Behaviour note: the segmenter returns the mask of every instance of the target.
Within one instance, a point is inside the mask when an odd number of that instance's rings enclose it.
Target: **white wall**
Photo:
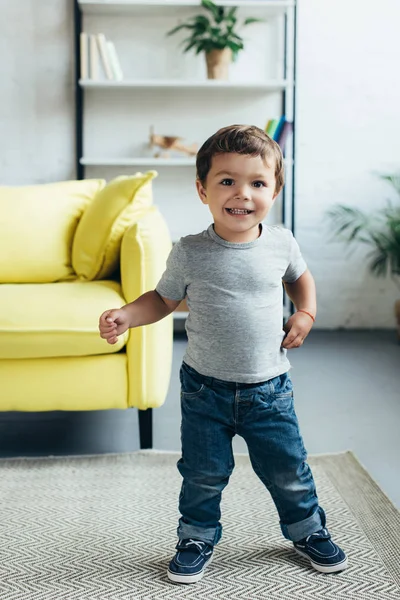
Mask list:
[[[17,0],[0,0],[0,53],[2,58],[0,64],[0,184],[28,184],[69,179],[74,177],[74,108],[72,46],[73,28],[73,0]]]
[[[359,0],[299,0],[298,21],[297,152],[297,238],[317,282],[319,302],[318,327],[394,327],[393,303],[400,293],[392,282],[376,280],[367,273],[365,254],[358,252],[349,258],[344,246],[328,241],[329,228],[323,214],[331,204],[339,201],[370,209],[377,208],[389,194],[389,189],[374,176],[372,172],[399,169],[400,145],[400,120],[397,113],[400,105],[400,86],[398,73],[400,4],[397,0],[381,0],[379,4],[369,4]],[[58,0],[44,3],[33,0],[21,0],[17,3],[0,0],[1,18],[0,50],[10,58],[1,61],[0,162],[0,183],[5,184],[23,184],[68,179],[74,176],[73,28],[72,0]]]
[[[328,241],[329,227],[323,213],[332,203],[341,202],[369,210],[379,208],[390,194],[390,188],[374,176],[374,172],[400,171],[400,73],[398,63],[400,52],[400,3],[396,0],[382,0],[370,3],[362,0],[299,0],[298,46],[297,131],[297,196],[297,237],[317,282],[319,306],[318,323],[320,327],[390,327],[394,326],[393,305],[400,292],[392,281],[377,280],[367,273],[365,251],[358,251],[350,258],[345,246]]]

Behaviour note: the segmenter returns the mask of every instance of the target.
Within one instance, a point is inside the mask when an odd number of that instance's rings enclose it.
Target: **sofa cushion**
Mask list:
[[[105,186],[105,180],[70,181],[32,186],[10,187],[0,187],[0,283],[22,283],[51,282],[69,279],[75,277],[71,262],[72,243],[78,222],[85,209],[99,190]]]
[[[104,279],[111,276],[118,266],[120,254],[120,246],[123,235],[127,228],[136,222],[152,203],[152,187],[151,180],[158,174],[154,171],[149,171],[143,174],[139,172],[130,177],[122,176],[110,181],[106,187],[97,194],[94,200],[85,212],[77,228],[72,251],[72,264],[79,278],[85,280]]]
[[[0,305],[2,309],[0,313],[0,359],[13,359],[97,355],[117,352],[124,346],[128,338],[128,333],[120,337],[117,344],[110,345],[100,337],[98,327],[99,315],[109,308],[118,308],[126,303],[122,295],[120,284],[113,281],[83,282],[78,281],[71,281],[47,284],[0,284]]]

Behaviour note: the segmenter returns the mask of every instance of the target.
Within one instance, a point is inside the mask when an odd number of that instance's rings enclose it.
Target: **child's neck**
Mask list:
[[[261,223],[254,227],[249,230],[242,232],[234,232],[226,229],[222,227],[214,222],[213,227],[216,234],[221,238],[231,243],[246,243],[254,241],[260,236],[262,231],[262,227]]]

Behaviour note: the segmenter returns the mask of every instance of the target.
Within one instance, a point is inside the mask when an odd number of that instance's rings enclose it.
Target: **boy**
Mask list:
[[[253,469],[271,494],[279,514],[281,530],[285,538],[292,541],[297,552],[310,560],[316,570],[329,573],[347,568],[347,556],[331,539],[325,524],[325,513],[319,505],[312,473],[306,462],[306,454],[293,405],[293,391],[286,352],[301,345],[312,327],[316,312],[316,296],[314,282],[291,231],[278,226],[266,226],[263,222],[284,183],[283,159],[279,146],[258,127],[234,125],[220,130],[204,143],[197,155],[197,190],[201,201],[209,207],[214,222],[202,233],[181,238],[170,253],[165,271],[156,288],[119,310],[106,311],[100,318],[100,336],[113,345],[126,329],[155,322],[169,314],[187,297],[189,314],[186,325],[188,344],[180,372],[182,421],[181,428],[182,454],[177,466],[183,478],[179,502],[181,517],[179,521],[177,551],[168,568],[168,578],[174,582],[191,583],[200,580],[221,536],[220,511],[221,494],[233,470],[232,439],[237,432],[246,440]],[[297,310],[282,329],[283,315],[282,281]]]

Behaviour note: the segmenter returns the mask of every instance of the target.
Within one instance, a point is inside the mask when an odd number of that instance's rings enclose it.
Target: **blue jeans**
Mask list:
[[[194,538],[212,545],[218,543],[222,533],[220,505],[222,491],[227,484],[234,467],[232,440],[236,433],[244,438],[248,446],[250,461],[255,472],[271,494],[279,515],[282,534],[289,540],[298,541],[315,532],[325,526],[325,513],[319,505],[312,473],[306,461],[306,454],[293,404],[293,388],[289,372],[267,381],[254,384],[229,382],[202,375],[184,363],[180,369],[182,422],[181,427],[182,456],[177,465],[183,480],[179,501],[180,517],[177,536],[181,539]]]

